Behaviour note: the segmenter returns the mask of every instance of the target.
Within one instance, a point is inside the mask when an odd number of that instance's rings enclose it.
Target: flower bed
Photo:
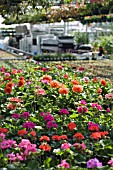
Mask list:
[[[113,163],[113,124],[112,120],[113,108],[113,89],[111,81],[108,78],[110,77],[103,78],[99,76],[102,69],[102,64],[96,65],[98,62],[85,62],[77,61],[72,63],[66,62],[32,63],[21,63],[20,65],[21,69],[17,68],[17,64],[14,63],[15,67],[13,68],[7,68],[1,67],[0,72],[0,151],[0,166],[1,170],[4,168],[8,169],[29,170],[34,169],[43,170],[54,170],[61,169],[80,170],[89,168],[94,169],[98,168],[105,169],[112,169]],[[106,70],[106,75],[112,74],[109,69],[110,63],[105,62]]]

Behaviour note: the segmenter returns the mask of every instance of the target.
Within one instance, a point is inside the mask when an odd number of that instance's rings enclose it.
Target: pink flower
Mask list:
[[[4,76],[9,77],[10,75],[10,73],[6,72],[8,73],[4,73]]]
[[[0,141],[5,139],[5,135],[6,136],[4,133],[0,133]]]
[[[112,159],[108,161],[108,164],[110,164],[112,168],[113,166],[113,158],[110,158]]]
[[[66,150],[70,148],[71,144],[67,143],[65,143],[61,145],[61,148],[64,150]]]
[[[17,159],[13,151],[11,154],[7,154],[7,158],[8,156],[10,161],[15,161]]]
[[[70,167],[69,163],[66,162],[66,160],[62,160],[61,162],[62,163],[57,166],[59,167],[63,167],[67,169],[71,168]]]

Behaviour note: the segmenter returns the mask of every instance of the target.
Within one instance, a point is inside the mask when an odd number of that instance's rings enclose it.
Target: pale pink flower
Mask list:
[[[46,93],[44,89],[37,89],[36,92],[37,95],[46,95]]]

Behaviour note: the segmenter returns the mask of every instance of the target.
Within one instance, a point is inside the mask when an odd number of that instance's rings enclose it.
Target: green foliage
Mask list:
[[[102,46],[104,49],[108,54],[112,54],[113,52],[113,36],[111,35],[109,36],[101,36],[96,39],[93,44],[94,47],[97,48],[100,46]]]
[[[81,44],[88,44],[89,42],[88,33],[80,32],[75,32],[74,34],[76,43]]]

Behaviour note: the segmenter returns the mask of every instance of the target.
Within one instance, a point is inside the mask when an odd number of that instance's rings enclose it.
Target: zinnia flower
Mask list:
[[[107,82],[103,79],[100,80],[100,81],[103,86],[106,86],[107,84]]]
[[[83,90],[83,86],[81,85],[74,85],[72,88],[73,93],[74,92],[81,93]]]

